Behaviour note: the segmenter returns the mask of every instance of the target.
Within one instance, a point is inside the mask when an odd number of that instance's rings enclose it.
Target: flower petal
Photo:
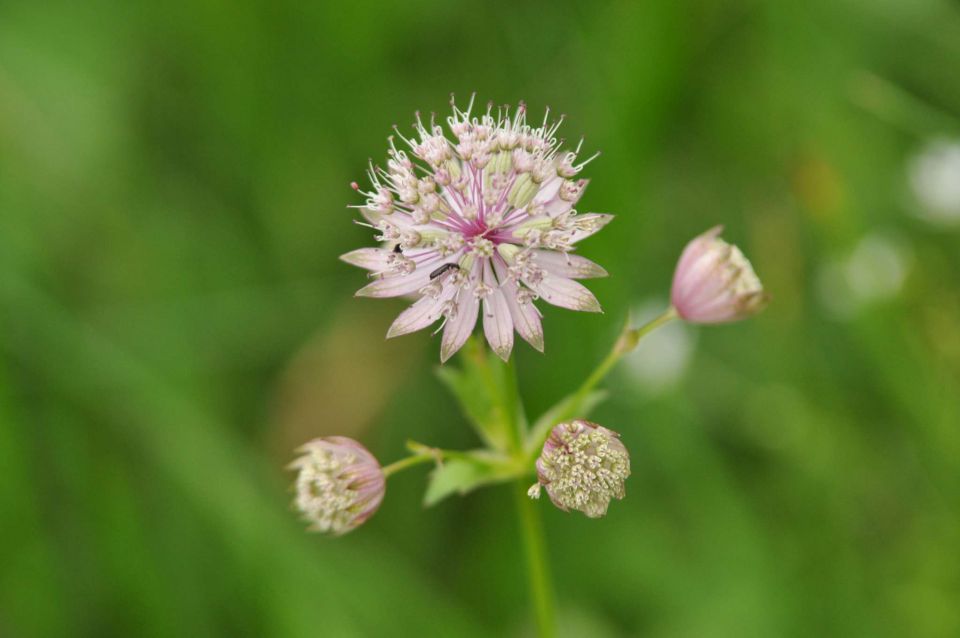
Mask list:
[[[390,327],[386,335],[388,339],[420,330],[432,324],[442,316],[444,303],[452,297],[456,290],[454,286],[445,286],[439,297],[435,298],[425,295],[405,310],[398,316]]]
[[[556,216],[574,207],[582,197],[591,180],[587,179],[581,179],[579,188],[577,193],[573,199],[569,201],[566,201],[559,197],[556,200],[546,207],[547,212],[552,216]],[[559,203],[563,201],[563,205]]]
[[[385,216],[383,213],[367,207],[363,207],[358,209],[363,217],[370,225],[376,226]]]
[[[672,297],[679,304],[686,307],[695,307],[714,297],[718,292],[728,285],[731,274],[724,266],[730,251],[729,247],[717,245],[710,249],[706,250],[687,261],[682,275],[676,283]]]
[[[558,194],[561,186],[564,180],[558,176],[554,175],[553,177],[546,180],[535,195],[532,200],[533,205],[539,204],[544,205],[558,198]]]
[[[614,218],[612,214],[594,213],[588,213],[576,216],[578,223],[582,225],[584,228],[573,232],[571,239],[571,243],[576,243],[594,234],[600,230]]]
[[[354,296],[363,297],[386,298],[411,294],[418,291],[429,282],[429,269],[421,268],[410,275],[393,275],[378,279],[365,286],[356,292]]]
[[[572,279],[585,279],[609,276],[606,270],[597,264],[583,257],[573,254],[547,250],[534,250],[536,263],[552,274]]]
[[[602,312],[600,305],[594,295],[584,286],[570,279],[548,273],[540,282],[536,283],[525,281],[530,288],[546,301],[553,305],[569,309],[590,312]]]
[[[508,361],[513,345],[513,323],[510,310],[508,305],[494,275],[492,266],[487,259],[483,269],[483,280],[485,284],[493,289],[492,293],[483,300],[483,325],[486,338],[489,344],[496,354],[504,361]]]
[[[519,304],[516,297],[518,289],[516,283],[510,280],[507,275],[507,268],[501,257],[497,256],[494,261],[494,267],[498,278],[501,283],[501,291],[509,309],[515,330],[523,339],[540,352],[544,352],[544,336],[539,313],[533,303]]]
[[[372,282],[356,292],[354,296],[363,297],[388,298],[411,294],[417,292],[430,281],[430,274],[445,260],[441,257],[437,256],[418,265],[412,274],[397,274],[387,275]],[[453,257],[447,261],[454,261]]]
[[[571,210],[581,198],[589,183],[588,179],[578,180],[583,182],[573,199],[568,201],[559,196],[559,187],[564,180],[557,180],[557,188],[547,191],[545,186],[534,199],[534,202],[543,206],[546,214],[551,217],[556,217]],[[545,196],[549,193],[549,198]]]
[[[367,247],[352,251],[340,256],[341,260],[349,264],[372,271],[382,271],[388,268],[387,260],[392,251],[382,248]]]
[[[695,261],[705,253],[709,251],[709,247],[718,236],[723,232],[723,225],[717,225],[689,242],[685,247],[678,262],[675,272],[674,279],[675,284],[684,277],[687,271]]]
[[[472,332],[476,324],[479,302],[476,296],[469,290],[461,288],[456,300],[458,305],[456,313],[452,318],[448,319],[444,329],[441,347],[441,363],[445,362],[462,347]]]
[[[411,217],[407,213],[395,210],[389,213],[385,213],[364,207],[360,209],[361,214],[365,220],[374,226],[378,226],[380,222],[384,222],[402,229],[408,228],[414,225]]]

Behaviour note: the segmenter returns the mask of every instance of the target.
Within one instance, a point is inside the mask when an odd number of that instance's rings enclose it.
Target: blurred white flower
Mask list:
[[[664,325],[657,329],[656,333],[640,341],[636,349],[626,356],[624,369],[633,381],[651,394],[659,394],[675,385],[685,373],[694,350],[695,342],[695,332],[687,323],[675,321]],[[642,303],[633,313],[636,325],[641,325],[657,316],[667,303],[661,298],[653,298]]]
[[[891,299],[897,296],[902,289],[909,270],[910,254],[909,248],[901,241],[878,233],[873,233],[863,237],[848,257],[828,263],[821,269],[819,277],[819,293],[823,304],[836,318],[850,318],[865,305]]]
[[[865,302],[891,298],[900,292],[907,273],[906,249],[900,244],[889,238],[878,235],[869,235],[861,240],[846,263],[845,274],[853,293]]]
[[[940,225],[952,225],[960,223],[960,140],[940,138],[931,141],[908,162],[908,177],[914,194],[921,206],[916,212],[922,218],[929,222]]]

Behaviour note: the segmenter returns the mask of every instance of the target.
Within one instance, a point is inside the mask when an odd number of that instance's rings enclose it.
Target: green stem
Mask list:
[[[504,363],[505,369],[504,397],[502,397],[504,414],[508,420],[507,428],[511,435],[510,445],[513,452],[518,454],[522,451],[523,443],[525,439],[527,426],[520,398],[515,364],[512,358]]]
[[[534,609],[539,638],[553,638],[556,634],[555,611],[545,537],[540,512],[527,494],[523,477],[515,484],[515,499],[526,560],[525,561],[530,597]],[[507,362],[504,372],[503,392],[498,395],[510,438],[510,442],[522,476],[527,476],[527,468],[523,445],[527,432],[527,425],[520,397],[516,368],[512,362]]]
[[[430,453],[422,453],[402,459],[383,467],[382,470],[385,478],[413,466],[426,463],[437,460],[438,455]]]
[[[412,440],[408,440],[406,444],[407,449],[413,454],[418,456],[425,455],[434,460],[439,461],[449,459],[461,459],[469,461],[476,461],[476,452],[444,449],[431,446]],[[500,461],[508,457],[500,457],[496,452],[491,452],[490,456]]]
[[[489,419],[473,421],[480,436],[489,447],[505,454],[515,454],[522,448],[526,427],[525,417],[519,397],[515,366],[511,360],[504,362],[486,348],[485,341],[472,336],[461,351],[461,356],[464,364],[461,376],[472,377],[485,391],[494,410]]]
[[[678,317],[675,309],[671,306],[664,313],[638,328],[629,328],[628,322],[611,351],[600,363],[577,390],[567,395],[538,418],[526,439],[524,450],[530,462],[538,455],[547,436],[555,425],[576,418],[586,417],[585,412],[598,402],[602,393],[594,390],[621,358],[636,347],[640,339],[658,327]]]
[[[558,423],[577,416],[586,398],[605,377],[624,355],[633,350],[642,338],[657,328],[669,322],[678,316],[675,309],[671,306],[665,312],[638,328],[625,330],[610,352],[578,389],[575,393],[569,407],[561,416]]]
[[[546,551],[545,537],[540,512],[527,494],[526,488],[522,481],[516,484],[515,497],[526,558],[526,566],[529,589],[534,609],[539,638],[553,638],[556,634],[554,602]]]

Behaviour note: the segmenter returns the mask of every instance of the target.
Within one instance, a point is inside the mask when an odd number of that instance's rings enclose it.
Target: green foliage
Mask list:
[[[462,369],[457,369],[450,365],[437,368],[437,374],[458,401],[465,415],[480,437],[493,449],[508,452],[518,448],[517,433],[517,423],[523,424],[523,409],[516,391],[515,373],[511,363],[506,364],[485,348],[484,342],[474,337],[469,340],[458,359],[462,364]]]
[[[481,486],[508,481],[516,477],[516,473],[510,464],[502,461],[486,460],[479,455],[461,457],[441,462],[431,473],[423,504],[429,507],[454,494],[462,496]]]

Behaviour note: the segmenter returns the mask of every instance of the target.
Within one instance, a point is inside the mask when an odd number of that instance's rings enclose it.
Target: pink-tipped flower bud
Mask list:
[[[572,509],[580,511],[592,518],[604,517],[612,498],[621,499],[625,496],[624,482],[630,474],[629,454],[616,433],[596,424],[581,420],[556,425],[544,444],[542,452],[536,463],[538,482],[531,487],[527,494],[534,498],[539,498],[541,486],[545,489],[554,505],[565,511]]]
[[[334,436],[312,440],[297,450],[303,454],[288,467],[297,471],[295,507],[302,513],[304,520],[310,523],[309,530],[336,535],[341,535],[359,526],[374,514],[380,505],[385,494],[385,477],[377,460],[366,448],[356,441],[346,437]]]
[[[768,300],[760,281],[750,263],[737,247],[719,238],[723,226],[717,226],[692,240],[683,251],[675,272],[672,286],[671,301],[678,315],[686,321],[707,324],[729,322],[746,318],[762,310]]]

